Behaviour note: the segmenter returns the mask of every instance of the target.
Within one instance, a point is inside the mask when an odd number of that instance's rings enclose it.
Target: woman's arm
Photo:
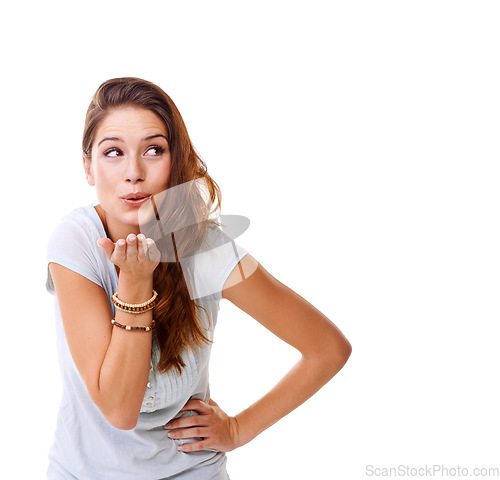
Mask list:
[[[200,411],[200,417],[192,416],[176,420],[168,424],[168,428],[190,427],[202,425],[194,431],[181,430],[174,433],[175,438],[204,437],[204,441],[183,445],[185,452],[211,448],[228,451],[245,444],[300,405],[315,393],[339,371],[346,362],[351,352],[351,345],[338,328],[318,310],[303,298],[277,280],[268,272],[250,255],[246,255],[232,272],[224,284],[223,297],[228,299],[284,341],[299,350],[302,355],[297,363],[272,390],[259,400],[234,417],[228,417],[214,403],[208,404],[195,400],[189,401],[185,408]],[[244,280],[241,275],[242,270],[244,274]]]
[[[86,386],[90,396],[108,421],[118,429],[132,429],[136,425],[147,384],[150,366],[152,336],[151,331],[126,331],[111,324],[112,314],[107,295],[101,287],[71,270],[56,263],[51,263],[49,267],[55,287],[68,346],[76,366]],[[116,246],[109,240],[103,240],[106,253],[113,263],[120,266],[117,297],[127,303],[142,303],[151,298],[153,289],[153,271],[157,264],[149,260],[146,256],[144,248],[138,247],[135,237],[129,236],[123,246],[119,240]],[[117,322],[124,325],[149,326],[152,322],[152,312],[148,311],[140,314],[131,314],[117,309],[115,317]]]

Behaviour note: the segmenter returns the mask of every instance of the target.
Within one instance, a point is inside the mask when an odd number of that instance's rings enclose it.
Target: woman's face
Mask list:
[[[166,127],[160,117],[146,109],[133,106],[124,106],[111,111],[100,123],[94,139],[90,161],[83,160],[88,183],[96,187],[96,191],[105,220],[105,225],[111,238],[115,241],[119,238],[124,238],[130,233],[139,233],[138,211],[140,206],[147,202],[150,197],[165,190],[170,176],[171,160]]]

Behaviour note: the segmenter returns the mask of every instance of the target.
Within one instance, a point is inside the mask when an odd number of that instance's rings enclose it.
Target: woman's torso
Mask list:
[[[57,301],[55,296],[56,329],[58,352],[61,370],[63,391],[53,443],[49,453],[49,479],[62,478],[121,480],[155,480],[172,477],[182,480],[228,479],[225,467],[226,459],[224,453],[211,450],[187,453],[179,452],[177,448],[182,441],[169,439],[162,426],[175,417],[196,414],[192,411],[179,411],[191,397],[207,401],[210,397],[208,373],[211,344],[206,344],[200,349],[184,351],[182,356],[186,365],[181,376],[174,369],[162,374],[154,369],[158,356],[157,348],[153,348],[149,378],[137,426],[132,430],[120,430],[108,423],[90,397],[72,359],[67,343]],[[89,205],[73,211],[55,231],[49,243],[48,260],[63,264],[102,286],[107,294],[114,312],[111,295],[116,292],[118,279],[115,268],[97,245],[97,239],[105,236],[103,225],[93,206]],[[198,291],[205,295],[195,300],[197,304],[203,306],[208,314],[199,309],[202,322],[207,330],[207,337],[212,341],[221,297],[220,289],[224,279],[247,251],[233,242],[231,248],[219,247],[215,255],[210,252],[181,261],[193,297]],[[49,271],[46,289],[54,293]],[[212,280],[209,272],[217,272]]]

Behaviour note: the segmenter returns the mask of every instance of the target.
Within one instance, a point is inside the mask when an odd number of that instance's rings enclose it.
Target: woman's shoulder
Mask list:
[[[103,237],[105,235],[102,231],[102,223],[100,226],[100,220],[97,213],[92,205],[86,205],[88,206],[79,207],[74,209],[69,213],[63,216],[58,224],[56,224],[51,233],[50,240],[61,238],[66,241],[69,240],[82,240],[86,238],[90,239]]]
[[[74,209],[62,217],[59,225],[64,224],[70,224],[84,226],[94,226],[97,230],[98,224],[100,221],[98,214],[95,208],[92,204],[87,205],[79,207]]]
[[[188,279],[187,284],[192,298],[199,298],[211,296],[219,301],[222,297],[222,289],[225,281],[232,270],[237,264],[248,252],[239,242],[236,242],[218,226],[211,225],[207,232],[203,245],[197,250],[196,254],[189,258],[192,275]]]
[[[47,263],[57,263],[70,269],[88,278],[96,283],[101,284],[101,275],[103,259],[101,258],[103,254],[96,241],[106,235],[96,211],[92,205],[87,206],[76,208],[62,218],[52,231],[49,237],[47,245]],[[53,290],[49,270],[47,285],[49,291]]]

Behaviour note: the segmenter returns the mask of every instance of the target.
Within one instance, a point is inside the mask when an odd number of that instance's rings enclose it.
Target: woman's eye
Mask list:
[[[110,149],[104,152],[104,155],[108,157],[116,157],[121,153],[118,149],[114,148],[112,149]]]
[[[159,146],[153,146],[149,148],[146,153],[149,155],[157,156],[162,155],[165,149]],[[151,152],[153,153],[150,153]]]

